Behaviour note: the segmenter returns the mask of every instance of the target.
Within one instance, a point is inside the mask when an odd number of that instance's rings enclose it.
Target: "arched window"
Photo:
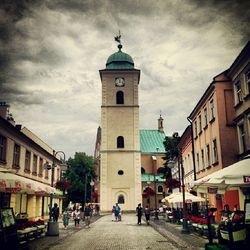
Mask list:
[[[145,170],[142,166],[141,169],[141,174],[145,174]]]
[[[161,175],[165,174],[165,168],[163,167],[161,167],[157,169],[157,174],[161,174]]]
[[[158,193],[162,193],[163,191],[163,186],[159,185],[157,189]]]
[[[125,200],[124,195],[119,195],[118,198],[118,203],[120,204],[124,204],[125,202]]]
[[[118,136],[117,139],[117,148],[124,148],[124,140],[123,136]]]
[[[124,93],[122,91],[118,91],[116,94],[116,104],[124,104]]]

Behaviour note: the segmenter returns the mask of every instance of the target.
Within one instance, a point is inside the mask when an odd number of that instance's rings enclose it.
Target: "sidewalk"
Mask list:
[[[205,248],[205,244],[208,243],[208,239],[204,237],[197,235],[196,233],[184,234],[181,232],[182,228],[182,225],[180,225],[168,222],[165,222],[163,218],[159,218],[159,220],[154,220],[153,216],[150,221],[150,225],[156,230],[169,240],[173,245],[180,246],[183,248],[190,249],[203,249]]]
[[[85,228],[85,223],[84,221],[80,221],[80,227],[76,227],[74,226],[74,222],[72,219],[69,221],[69,225],[67,229],[64,229],[64,227],[62,221],[63,220],[59,220],[59,236],[46,236],[39,239],[36,239],[28,244],[29,250],[44,250],[49,248],[55,245],[62,240],[63,240],[69,236]],[[91,224],[100,218],[102,217],[100,216],[93,216],[91,219]]]

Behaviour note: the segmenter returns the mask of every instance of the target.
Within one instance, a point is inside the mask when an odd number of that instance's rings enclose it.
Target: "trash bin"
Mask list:
[[[48,226],[47,235],[50,236],[58,236],[59,234],[59,224],[58,222],[48,221]]]

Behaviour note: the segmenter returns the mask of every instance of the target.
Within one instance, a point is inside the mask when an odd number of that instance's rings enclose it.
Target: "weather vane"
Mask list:
[[[120,51],[122,47],[121,40],[121,34],[119,29],[119,35],[114,37],[115,41],[119,43],[118,47]]]

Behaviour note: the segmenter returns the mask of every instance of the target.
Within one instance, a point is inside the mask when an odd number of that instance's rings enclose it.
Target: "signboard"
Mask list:
[[[244,183],[250,183],[250,176],[243,176],[243,179]]]
[[[218,190],[218,187],[208,187],[207,190],[209,194],[216,194]]]
[[[248,224],[249,226],[250,222],[250,200],[245,200],[245,224]]]

